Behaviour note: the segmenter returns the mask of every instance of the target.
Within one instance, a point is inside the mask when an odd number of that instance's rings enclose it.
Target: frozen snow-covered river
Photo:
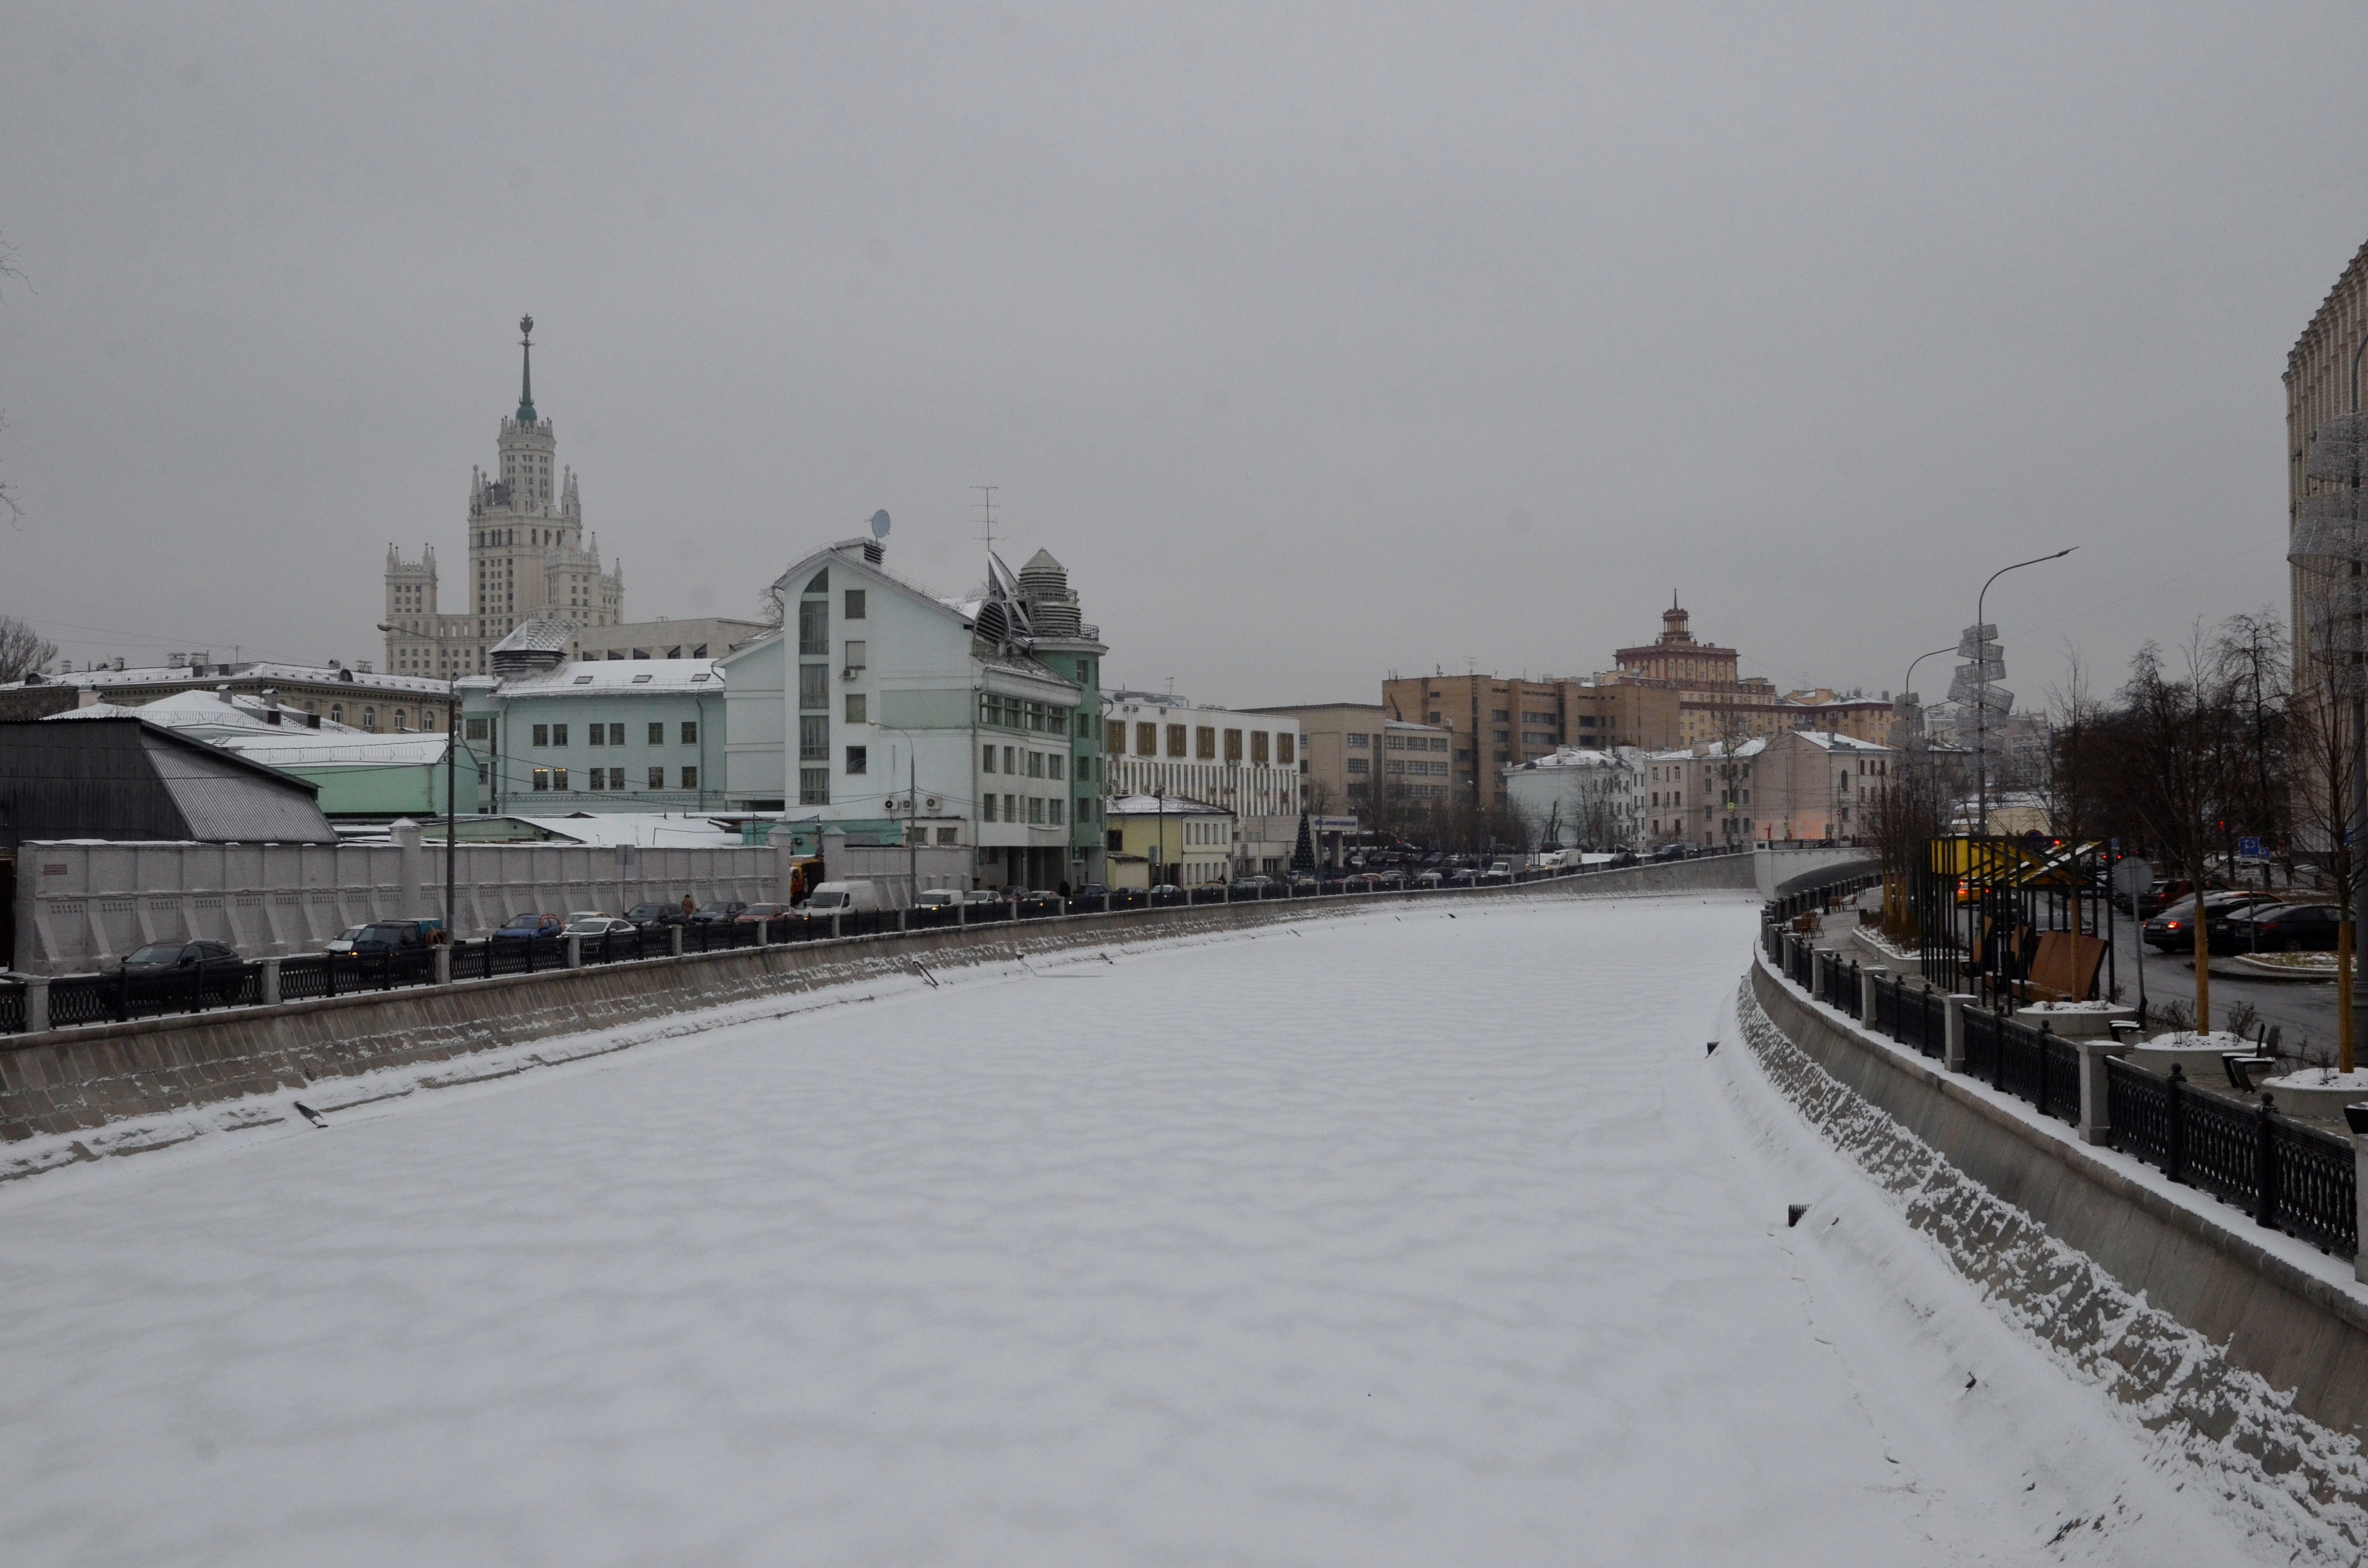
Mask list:
[[[1754,929],[1749,904],[1641,901],[1386,913],[1212,945],[1046,960],[1036,973],[958,981],[343,1116],[326,1131],[260,1132],[26,1184],[0,1212],[0,1557],[13,1563],[1899,1563],[2243,1560],[2234,1531],[2142,1460],[2138,1439],[2001,1329],[1815,1149],[1793,1149],[1741,1051],[1708,1059]],[[1797,1232],[1782,1223],[1795,1195],[1821,1205]]]

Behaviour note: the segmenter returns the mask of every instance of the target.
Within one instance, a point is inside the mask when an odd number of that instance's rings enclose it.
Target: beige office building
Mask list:
[[[1176,694],[1114,691],[1102,696],[1105,793],[1111,800],[1139,795],[1176,797],[1205,802],[1234,815],[1235,870],[1277,875],[1288,869],[1303,805],[1298,722],[1278,713],[1238,711],[1196,706]]]
[[[1446,727],[1390,719],[1380,705],[1337,703],[1261,709],[1250,711],[1296,720],[1300,732],[1301,767],[1306,810],[1320,815],[1367,813],[1381,800],[1395,798],[1415,805],[1445,804],[1451,798],[1453,732]]]

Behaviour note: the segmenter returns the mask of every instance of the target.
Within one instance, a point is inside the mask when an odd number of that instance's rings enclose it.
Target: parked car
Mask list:
[[[1000,905],[1004,901],[999,891],[993,889],[972,889],[961,894],[961,903],[967,908],[991,907]]]
[[[245,985],[245,966],[234,949],[219,941],[199,939],[146,944],[124,958],[120,969],[128,978],[176,979],[192,976],[204,995],[224,1002],[236,1001]]]
[[[332,954],[351,954],[355,949],[354,944],[368,927],[359,925],[347,928],[337,937],[325,943],[323,951]]]
[[[1073,898],[1081,903],[1089,900],[1098,902],[1110,894],[1110,890],[1107,885],[1097,882],[1088,882],[1077,886]]]
[[[1018,908],[1026,915],[1040,915],[1064,913],[1064,902],[1056,892],[1035,890],[1023,892],[1017,901]]]
[[[2226,949],[2229,951],[2335,951],[2344,913],[2340,905],[2323,903],[2258,905],[2236,913],[2226,923]],[[2209,926],[2213,949],[2223,950],[2223,926],[2216,920]]]
[[[627,910],[622,917],[639,928],[651,929],[685,924],[687,918],[677,903],[640,903]]]
[[[566,924],[558,915],[523,913],[514,915],[492,934],[495,939],[530,939],[558,937]]]
[[[698,908],[689,917],[689,923],[696,925],[712,925],[732,923],[748,908],[745,901],[715,901]]]
[[[964,896],[960,891],[941,888],[921,890],[916,900],[916,907],[924,909],[951,908],[959,905],[964,902]]]
[[[734,917],[735,923],[750,924],[764,923],[786,917],[792,913],[788,906],[774,903],[753,903],[746,905],[743,912]]]
[[[1477,884],[1486,886],[1511,885],[1516,879],[1510,867],[1500,861],[1477,876]]]
[[[1445,880],[1444,876],[1439,869],[1427,869],[1417,873],[1413,880],[1413,885],[1418,889],[1435,889],[1442,886]]]
[[[435,919],[414,919],[399,921],[375,922],[357,929],[348,950],[367,957],[392,952],[421,950],[434,944],[441,932],[441,921]]]
[[[1477,885],[1482,873],[1468,866],[1462,866],[1447,874],[1444,880],[1444,885],[1452,887],[1468,887]]]
[[[1651,858],[1656,862],[1662,862],[1682,860],[1690,858],[1691,853],[1690,846],[1682,843],[1671,843],[1661,846],[1653,852]]]
[[[581,915],[571,917],[564,928],[563,935],[588,938],[599,938],[613,935],[633,935],[639,928],[634,924],[622,918],[600,915]]]
[[[2196,915],[2196,900],[2192,897],[2171,906],[2142,926],[2143,940],[2165,952],[2193,951],[2195,941],[2193,926]],[[2278,902],[2270,894],[2258,892],[2223,892],[2207,893],[2203,900],[2203,916],[2208,925],[2216,917],[2233,909]]]
[[[1164,882],[1150,887],[1147,892],[1156,898],[1171,898],[1180,895],[1184,890],[1176,884]]]

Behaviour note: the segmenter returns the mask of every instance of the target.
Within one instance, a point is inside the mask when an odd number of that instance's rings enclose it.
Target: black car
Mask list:
[[[2237,912],[2226,922],[2214,918],[2208,926],[2214,951],[2335,951],[2338,946],[2343,912],[2338,904],[2310,903],[2258,905]]]
[[[689,916],[689,923],[695,925],[731,924],[750,907],[746,901],[716,901],[700,907]]]
[[[1024,915],[1040,916],[1063,913],[1064,902],[1057,892],[1044,890],[1034,890],[1020,893],[1016,900],[1018,910]]]
[[[2196,903],[2192,897],[2169,907],[2143,926],[2141,934],[2146,942],[2166,953],[2192,951],[2195,945],[2194,925]],[[2203,916],[2208,927],[2237,909],[2277,903],[2271,895],[2260,892],[2220,892],[2206,894],[2203,902]]]
[[[434,928],[429,923],[416,920],[374,923],[361,927],[352,938],[351,951],[359,955],[375,957],[392,953],[425,951],[432,943],[428,932]]]
[[[491,935],[496,939],[527,939],[555,938],[562,934],[565,922],[560,915],[550,914],[522,913],[513,916]]]
[[[235,950],[218,941],[199,939],[145,944],[126,957],[120,967],[125,976],[131,980],[193,978],[206,994],[222,1000],[234,1000],[245,986],[245,968]]]
[[[641,903],[629,908],[621,917],[641,929],[650,930],[686,924],[687,917],[677,903]]]
[[[1099,901],[1109,895],[1110,890],[1105,884],[1087,882],[1077,887],[1074,895],[1076,901],[1082,903],[1086,901]]]

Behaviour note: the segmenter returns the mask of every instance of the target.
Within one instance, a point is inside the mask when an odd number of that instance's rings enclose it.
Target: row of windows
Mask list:
[[[599,792],[620,792],[627,790],[626,770],[620,767],[594,767],[581,770],[586,790]],[[571,769],[538,767],[531,770],[532,791],[569,791]],[[694,791],[699,789],[699,768],[687,766],[677,770],[679,790]],[[653,790],[665,790],[666,768],[653,765],[646,769],[644,788]]]
[[[625,722],[588,722],[583,725],[586,745],[626,745]],[[564,746],[570,744],[570,724],[566,723],[531,725],[530,744],[533,747]],[[662,722],[649,722],[646,726],[647,745],[666,744],[666,724]],[[698,744],[698,722],[683,721],[679,725],[679,743],[688,745]],[[489,722],[482,718],[469,719],[469,739],[481,740],[488,738]]]
[[[982,746],[981,771],[986,773],[1021,774],[1028,777],[1059,778],[1064,778],[1065,754],[1028,751],[1008,745],[998,747],[993,744]],[[1001,767],[997,766],[999,748]]]
[[[1245,756],[1245,730],[1229,728],[1223,730],[1223,761],[1237,764],[1247,761],[1253,766],[1296,766],[1296,736],[1289,732],[1247,731],[1247,759]],[[1211,761],[1218,759],[1220,738],[1217,726],[1170,723],[1164,725],[1167,757]],[[1133,725],[1135,756],[1149,758],[1160,756],[1161,724],[1138,721]],[[1126,723],[1111,724],[1108,735],[1110,756],[1126,756]]]
[[[987,692],[980,696],[979,721],[985,726],[1068,735],[1073,713],[1069,708]],[[1087,733],[1081,723],[1080,733]]]
[[[999,797],[1001,814],[998,818],[998,797],[992,793],[983,795],[983,820],[986,822],[1001,821],[1036,825],[1064,825],[1064,803],[1062,800],[1005,794]]]

